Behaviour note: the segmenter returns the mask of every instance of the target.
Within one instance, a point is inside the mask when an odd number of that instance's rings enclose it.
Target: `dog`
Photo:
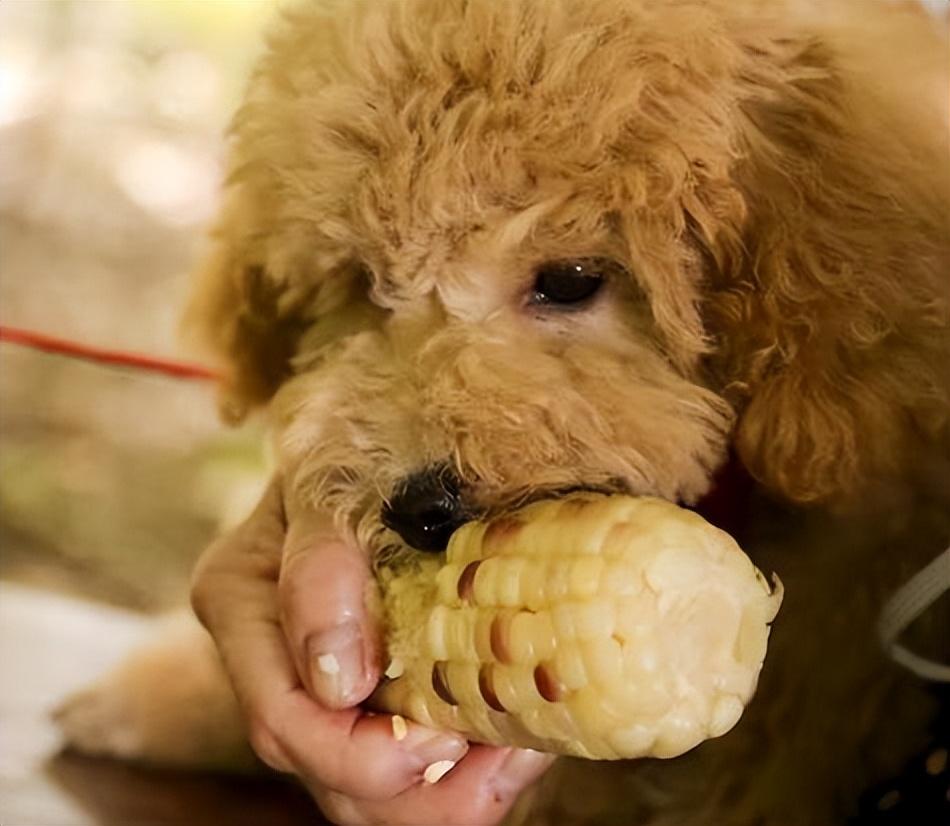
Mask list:
[[[730,457],[755,481],[753,495],[741,501],[741,541],[760,569],[778,571],[787,591],[757,695],[736,730],[673,761],[643,760],[609,766],[563,760],[533,793],[525,822],[827,826],[852,816],[861,790],[892,773],[923,743],[935,703],[922,685],[885,658],[874,631],[887,596],[942,548],[950,535],[950,185],[945,40],[910,3],[744,0],[316,0],[283,13],[234,121],[227,193],[188,317],[226,369],[221,412],[231,421],[268,406],[278,465],[295,499],[327,508],[379,568],[401,554],[441,550],[430,530],[578,488],[651,495],[692,506],[707,494]],[[149,757],[147,735],[126,756]]]

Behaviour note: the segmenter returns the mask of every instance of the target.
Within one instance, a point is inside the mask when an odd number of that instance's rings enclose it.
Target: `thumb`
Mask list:
[[[374,585],[367,560],[359,549],[341,538],[332,528],[329,520],[317,512],[305,511],[293,515],[289,523],[278,585],[281,619],[301,681],[315,700],[328,709],[342,709],[358,704],[371,693],[379,679],[379,635],[376,623],[368,610],[367,597]]]

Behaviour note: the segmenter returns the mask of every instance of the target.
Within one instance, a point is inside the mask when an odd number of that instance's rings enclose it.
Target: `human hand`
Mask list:
[[[373,583],[365,555],[339,538],[326,516],[310,510],[285,514],[279,482],[271,485],[252,515],[238,529],[216,541],[203,555],[196,570],[191,599],[197,615],[214,638],[246,717],[251,744],[261,759],[275,769],[298,775],[328,818],[342,825],[387,824],[488,826],[501,820],[522,790],[545,771],[554,758],[533,751],[468,745],[462,737],[408,722],[405,737],[395,738],[391,715],[369,713],[357,705],[370,695],[380,676],[380,637],[365,599]],[[454,763],[442,780],[436,776]]]

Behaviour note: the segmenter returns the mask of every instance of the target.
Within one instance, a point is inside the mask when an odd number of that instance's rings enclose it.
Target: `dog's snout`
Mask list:
[[[444,550],[452,533],[467,519],[461,497],[459,480],[452,471],[442,466],[433,466],[410,476],[397,485],[391,500],[383,507],[382,520],[385,525],[398,533],[407,544],[419,550],[436,552]]]

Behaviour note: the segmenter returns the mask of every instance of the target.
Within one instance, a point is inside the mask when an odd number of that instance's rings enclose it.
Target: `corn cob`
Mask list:
[[[596,759],[673,757],[733,727],[753,693],[766,651],[769,626],[782,601],[781,582],[773,590],[728,534],[713,527],[696,514],[659,499],[579,494],[564,499],[543,501],[491,521],[467,523],[453,535],[444,558],[430,558],[383,581],[383,605],[388,630],[389,674],[373,696],[375,706],[433,727],[455,730],[478,742],[512,745]]]

